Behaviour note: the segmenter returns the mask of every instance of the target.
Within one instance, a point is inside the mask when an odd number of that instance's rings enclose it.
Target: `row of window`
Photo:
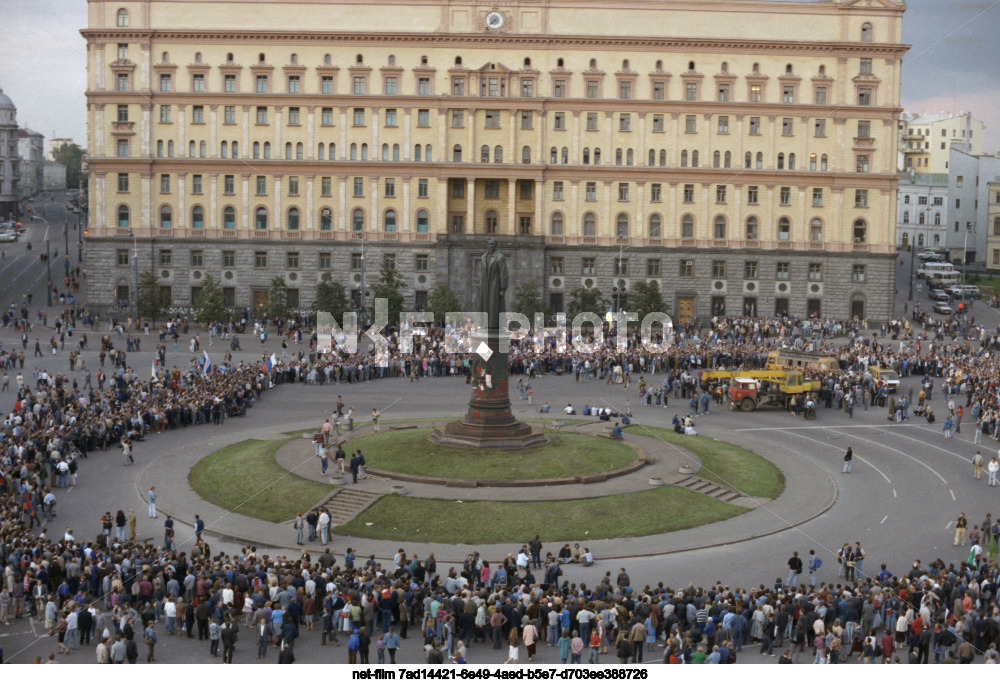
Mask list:
[[[645,259],[644,266],[645,277],[657,278],[663,276],[662,260],[658,258]],[[743,278],[747,280],[757,280],[762,274],[758,261],[744,261],[743,266]],[[780,281],[792,280],[792,262],[776,262],[774,279]],[[597,276],[598,262],[596,257],[583,257],[581,261],[581,276]],[[630,272],[629,268],[630,258],[613,258],[613,273],[615,277],[628,277]],[[724,260],[712,260],[712,279],[727,279],[729,264]],[[823,263],[807,263],[806,280],[815,282],[823,280]],[[564,257],[549,257],[549,275],[567,275]],[[682,277],[695,277],[695,259],[680,259],[678,263],[678,274]],[[852,282],[865,282],[866,268],[864,264],[852,264]]]
[[[253,213],[253,229],[260,231],[269,229],[269,210],[264,207],[257,207]],[[189,227],[194,230],[205,230],[205,208],[196,204],[190,210],[191,222]],[[222,228],[228,230],[235,230],[237,226],[237,209],[231,205],[222,208]],[[160,228],[169,229],[174,227],[174,209],[168,205],[164,205],[159,208],[158,223]],[[296,206],[287,209],[285,229],[289,231],[299,231],[301,224],[301,212]],[[397,228],[397,212],[393,209],[388,209],[383,212],[381,229],[385,232],[395,232]],[[131,228],[131,208],[126,204],[120,204],[117,208],[117,227],[122,228]],[[331,208],[322,208],[319,212],[319,230],[330,232],[333,228],[333,213]],[[351,218],[351,229],[356,232],[361,232],[366,228],[365,210],[358,208],[353,210]],[[427,233],[429,229],[429,213],[421,208],[415,212],[416,232]]]
[[[205,250],[195,249],[189,252],[189,267],[194,268],[205,268]],[[162,267],[171,267],[175,265],[172,248],[159,249],[157,256],[158,265]],[[237,268],[237,252],[232,250],[223,250],[221,254],[221,268]],[[414,271],[429,272],[430,258],[429,254],[414,254]],[[285,253],[285,269],[298,270],[301,266],[300,251]],[[331,252],[319,252],[318,257],[318,266],[320,270],[332,269],[333,258]],[[116,264],[120,267],[130,266],[130,249],[118,249],[116,255]],[[264,268],[268,267],[268,252],[258,250],[254,255],[254,268]],[[394,269],[398,266],[395,253],[382,253],[382,264]],[[352,253],[350,270],[355,271],[361,270],[363,258],[362,253]]]

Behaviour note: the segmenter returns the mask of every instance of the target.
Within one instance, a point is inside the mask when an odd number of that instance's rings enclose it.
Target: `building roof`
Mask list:
[[[911,186],[936,186],[947,187],[949,183],[949,175],[945,173],[932,174],[922,173],[903,173],[900,178],[899,184]]]
[[[49,160],[44,160],[43,164],[47,167],[59,167],[66,168],[65,165],[55,161]]]
[[[954,114],[947,112],[942,112],[937,114],[927,114],[905,113],[903,115],[902,120],[909,125],[919,125],[932,124],[966,116],[969,112],[961,112]]]
[[[0,91],[0,110],[17,110],[13,102],[7,95],[3,94],[2,88]]]
[[[37,137],[45,137],[42,133],[37,132],[25,127],[26,128],[18,128],[18,138]]]

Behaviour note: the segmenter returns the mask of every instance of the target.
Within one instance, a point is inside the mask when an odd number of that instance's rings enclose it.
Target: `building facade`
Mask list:
[[[1000,181],[1000,158],[988,155],[971,155],[954,148],[950,152],[950,166],[948,194],[948,212],[949,216],[946,245],[950,260],[956,263],[967,263],[984,264],[991,269],[1000,267],[992,262],[993,225],[989,215],[991,199],[988,185]]]
[[[67,189],[67,169],[65,165],[54,161],[46,160],[43,163],[43,180],[42,189],[45,191],[63,191]]]
[[[72,138],[58,137],[60,138],[51,138],[48,142],[48,159],[55,161],[55,153],[64,145],[73,145],[75,144]]]
[[[916,173],[911,169],[900,177],[898,194],[899,198],[897,221],[897,245],[904,247],[913,246],[919,249],[943,249],[947,243],[949,178],[947,174],[930,174]]]
[[[1000,175],[994,181],[987,183],[987,193],[988,197],[987,210],[987,232],[986,265],[989,270],[1000,271]]]
[[[308,309],[319,281],[334,278],[358,300],[364,259],[369,293],[381,263],[392,262],[406,281],[406,304],[420,308],[435,285],[447,284],[471,304],[473,264],[493,236],[511,263],[513,281],[535,280],[555,309],[562,310],[576,287],[595,287],[625,311],[632,282],[655,279],[676,318],[730,314],[889,318],[894,287],[897,138],[903,2],[889,0],[801,2],[660,0],[631,3],[555,0],[387,2],[369,5],[324,1],[201,2],[196,15],[183,3],[90,1],[88,42],[89,299],[97,305],[127,299],[136,257],[142,270],[153,269],[177,306],[189,306],[207,272],[221,281],[229,305],[260,308],[271,277],[284,276],[294,304]]]
[[[0,90],[0,219],[5,220],[17,216],[17,201],[19,196],[20,166],[18,151],[18,128],[16,118],[16,108],[11,99]]]
[[[20,157],[20,170],[19,199],[27,199],[33,197],[42,189],[44,183],[43,178],[43,168],[45,159],[44,148],[44,137],[41,133],[25,128],[19,128],[17,132],[18,142],[18,153]]]
[[[908,113],[902,115],[899,127],[899,140],[901,161],[900,169],[923,174],[949,174],[950,149],[954,147],[967,154],[980,155],[984,153],[985,135],[985,124],[972,116],[970,112],[950,113],[945,112],[935,115]]]

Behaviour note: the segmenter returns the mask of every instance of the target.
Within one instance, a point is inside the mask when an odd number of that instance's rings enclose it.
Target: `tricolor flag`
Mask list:
[[[24,491],[22,506],[24,513],[30,516],[34,516],[35,510],[28,493]]]
[[[213,366],[209,357],[207,350],[203,350],[204,358],[203,372],[206,376],[210,374],[213,370]]]
[[[273,368],[278,362],[276,357],[274,353],[267,359],[265,364],[268,372],[270,373]]]

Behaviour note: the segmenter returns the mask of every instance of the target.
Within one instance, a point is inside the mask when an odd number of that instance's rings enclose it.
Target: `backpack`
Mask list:
[[[818,569],[823,566],[822,565],[822,561],[820,558],[816,557],[815,562],[815,568]]]
[[[137,645],[134,640],[128,640],[126,646],[126,655],[127,659],[138,659],[138,649]]]

